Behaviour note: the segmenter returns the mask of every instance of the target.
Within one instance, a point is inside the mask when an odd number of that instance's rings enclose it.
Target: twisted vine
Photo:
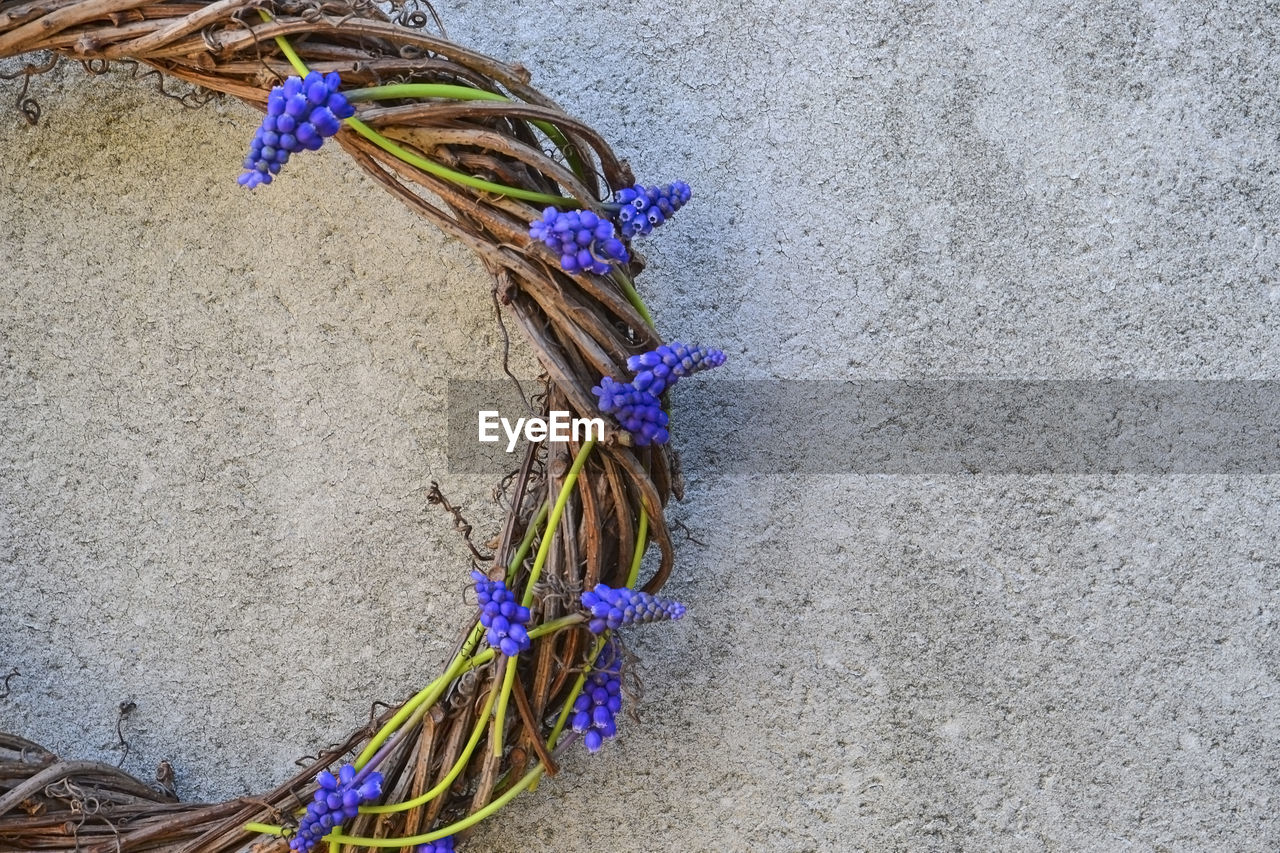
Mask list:
[[[359,111],[335,139],[373,179],[439,228],[470,246],[493,277],[495,300],[524,333],[547,377],[543,408],[591,418],[599,413],[592,386],[624,369],[628,358],[661,343],[633,282],[643,263],[634,260],[605,275],[569,275],[546,247],[529,239],[529,224],[546,204],[605,213],[605,198],[634,182],[630,171],[597,133],[529,85],[529,72],[459,46],[425,28],[440,21],[429,6],[382,7],[364,0],[3,0],[0,4],[0,58],[44,50],[80,61],[97,74],[110,62],[130,61],[265,111],[270,90],[289,74],[340,72],[345,92]],[[662,587],[672,569],[673,548],[662,508],[680,486],[665,445],[635,446],[631,434],[610,424],[601,439],[562,446],[529,443],[511,483],[509,512],[487,575],[504,581],[532,612],[530,650],[511,657],[478,647],[483,628],[473,623],[441,676],[316,758],[316,762],[261,796],[213,804],[180,803],[168,779],[146,784],[107,765],[62,760],[28,740],[0,733],[0,848],[105,851],[179,851],[284,850],[302,804],[317,790],[317,771],[352,753],[356,771],[376,765],[383,778],[383,805],[367,806],[328,841],[329,849],[404,848],[461,833],[555,769],[571,708],[602,645],[575,614],[574,593],[595,585],[636,586],[647,544],[657,545],[656,569],[642,587],[651,594]],[[39,108],[23,88],[19,101],[28,120],[39,120]],[[53,66],[27,65],[26,77]]]

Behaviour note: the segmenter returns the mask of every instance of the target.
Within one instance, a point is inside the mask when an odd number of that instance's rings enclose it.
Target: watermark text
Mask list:
[[[549,417],[518,417],[514,424],[495,410],[479,410],[478,415],[478,440],[483,443],[497,443],[502,439],[498,429],[507,437],[506,451],[510,453],[514,451],[521,437],[530,442],[540,442],[544,441],[581,443],[588,440],[604,441],[605,424],[602,418],[574,418],[568,411],[554,410],[548,413]]]

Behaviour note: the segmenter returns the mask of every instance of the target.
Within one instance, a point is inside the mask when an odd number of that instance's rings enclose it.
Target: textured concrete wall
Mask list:
[[[0,669],[20,667],[0,722],[70,755],[116,760],[116,705],[132,699],[126,768],[143,774],[167,757],[187,797],[235,796],[283,778],[296,758],[362,721],[372,699],[394,699],[436,673],[462,619],[465,553],[443,517],[424,505],[433,478],[487,531],[496,529],[491,476],[449,473],[443,461],[445,381],[501,375],[485,275],[466,253],[388,199],[335,150],[296,159],[279,183],[250,197],[233,183],[255,116],[231,103],[188,112],[122,72],[91,79],[74,66],[32,82],[46,116],[32,129],[14,112],[0,116],[0,345]],[[643,288],[665,333],[724,345],[734,378],[1278,378],[1277,16],[1263,4],[1096,4],[746,3],[459,3],[440,7],[453,38],[528,66],[541,87],[598,126],[645,177],[689,179],[697,200],[650,242]],[[581,757],[478,834],[470,849],[593,851],[602,832],[617,850],[1276,850],[1279,755],[1275,477],[734,475],[690,469],[688,501],[674,512],[690,529],[671,588],[691,607],[684,623],[637,634],[647,688],[641,716],[598,758]],[[692,385],[679,391],[679,429],[704,441],[717,427]]]

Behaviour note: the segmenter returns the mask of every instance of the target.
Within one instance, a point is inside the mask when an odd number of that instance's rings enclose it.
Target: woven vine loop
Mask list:
[[[261,1],[257,0],[5,0],[0,3],[0,58],[39,51],[80,61],[93,73],[125,60],[265,111],[270,89],[301,68],[340,75],[344,91],[404,85],[360,104],[359,123],[344,126],[335,139],[375,181],[439,228],[469,245],[492,275],[500,311],[522,329],[546,375],[543,411],[563,410],[580,417],[600,416],[593,386],[626,370],[627,358],[662,344],[633,286],[643,264],[636,259],[607,275],[569,275],[546,246],[529,239],[529,226],[550,200],[604,215],[606,199],[635,180],[601,136],[531,86],[528,72],[455,44],[427,28],[443,29],[430,6],[384,8],[364,0]],[[642,586],[650,594],[663,587],[674,557],[662,508],[680,488],[666,445],[638,446],[611,420],[602,440],[563,447],[527,443],[519,470],[506,483],[509,511],[487,577],[504,580],[531,605],[532,648],[514,657],[478,651],[479,623],[466,635],[444,675],[316,759],[316,763],[264,795],[214,804],[180,803],[167,785],[142,782],[103,764],[66,761],[15,735],[0,735],[0,849],[180,851],[284,850],[300,806],[316,792],[316,771],[351,753],[379,766],[384,803],[424,802],[411,808],[363,811],[341,830],[350,838],[410,839],[486,814],[545,773],[554,773],[566,713],[602,643],[574,619],[578,593],[595,585],[634,586],[647,544],[657,545],[656,568]],[[40,112],[23,87],[22,109],[33,123]],[[247,833],[245,827],[280,826],[285,837]],[[53,67],[48,63],[24,68],[27,77]]]

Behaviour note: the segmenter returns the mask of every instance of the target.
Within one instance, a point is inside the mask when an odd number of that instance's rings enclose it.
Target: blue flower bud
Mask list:
[[[674,341],[655,350],[628,358],[628,368],[637,374],[630,384],[622,384],[610,377],[603,377],[600,384],[592,389],[598,397],[601,412],[614,415],[621,426],[631,433],[637,446],[666,443],[669,439],[668,418],[658,398],[681,378],[724,363],[726,357],[722,351],[696,345],[688,346],[678,341]]]
[[[357,774],[353,765],[343,765],[337,777],[327,770],[321,771],[316,778],[318,788],[290,844],[291,849],[300,853],[308,853],[331,829],[356,816],[360,803],[380,797],[383,779],[380,773],[372,773],[356,788],[355,781]]]
[[[480,623],[486,628],[489,645],[508,657],[530,649],[531,645],[526,626],[531,616],[530,610],[517,602],[514,595],[501,580],[492,581],[481,572],[472,570],[471,574],[478,602],[481,607]]]
[[[562,270],[572,274],[591,272],[601,276],[607,274],[613,265],[629,263],[630,258],[624,244],[616,237],[613,223],[600,217],[592,211],[560,211],[553,207],[547,207],[541,218],[533,221],[529,227],[529,238],[545,245],[559,256]]]
[[[310,80],[313,76],[317,78],[306,87],[306,97],[308,102],[313,105],[322,105],[326,103],[329,95],[329,91],[323,80],[319,79],[319,75],[313,72],[306,78]]]
[[[583,741],[588,751],[595,753],[601,748],[603,741],[616,735],[616,714],[621,710],[621,656],[616,644],[611,641],[604,646],[586,680],[583,691],[575,701],[571,724],[573,730],[584,734]]]
[[[658,227],[690,200],[692,191],[685,182],[676,182],[668,185],[647,187],[639,184],[618,191],[615,195],[615,202],[619,207],[615,217],[624,240],[638,235],[648,235],[654,227]]]
[[[337,133],[341,126],[341,121],[354,115],[354,109],[337,89],[342,84],[336,72],[324,75],[312,71],[306,78],[290,77],[270,92],[267,98],[267,112],[254,138],[244,165],[245,172],[237,180],[241,185],[251,188],[271,182],[270,175],[279,171],[279,167],[288,161],[290,154],[320,148],[325,139]]]
[[[616,629],[624,625],[666,620],[679,620],[686,612],[684,605],[677,602],[659,598],[648,593],[627,588],[613,588],[603,584],[597,584],[594,589],[583,592],[581,596],[582,605],[590,614],[589,626],[594,633],[603,633],[592,626],[601,621],[610,629]]]

